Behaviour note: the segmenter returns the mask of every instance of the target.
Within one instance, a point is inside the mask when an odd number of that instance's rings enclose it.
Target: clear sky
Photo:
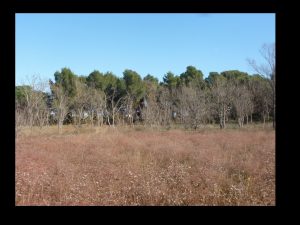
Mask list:
[[[219,72],[236,69],[253,74],[254,72],[246,62],[246,58],[252,58],[262,62],[259,50],[264,43],[270,44],[275,42],[275,14],[174,14],[170,13],[164,14],[108,14],[16,14],[16,85],[26,82],[26,76],[39,75],[45,79],[54,79],[54,72],[64,67],[70,68],[75,74],[86,76],[94,70],[102,72],[110,71],[122,78],[124,69],[133,69],[143,77],[149,74],[153,75],[161,81],[163,76],[169,71],[177,75],[185,71],[186,67],[191,65],[202,71],[206,78],[210,72]]]

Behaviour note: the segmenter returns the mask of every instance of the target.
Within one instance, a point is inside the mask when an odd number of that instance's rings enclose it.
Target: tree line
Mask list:
[[[92,126],[101,126],[105,125],[113,126],[124,124],[143,124],[149,126],[169,126],[173,124],[180,124],[187,128],[196,129],[207,124],[219,124],[220,128],[224,129],[229,121],[236,122],[241,128],[245,123],[273,121],[273,127],[275,127],[275,55],[265,55],[268,60],[274,62],[271,66],[258,66],[254,60],[248,60],[250,65],[256,70],[257,74],[250,75],[244,72],[236,70],[230,70],[219,73],[210,71],[208,77],[204,79],[203,73],[194,66],[187,66],[185,71],[179,75],[169,72],[165,74],[161,83],[155,76],[149,74],[143,78],[135,71],[127,69],[123,72],[123,77],[118,77],[111,72],[102,73],[96,69],[87,76],[77,75],[69,68],[64,68],[54,73],[54,81],[44,82],[34,75],[28,85],[16,86],[15,90],[16,98],[16,127],[29,126],[47,126],[51,124],[57,124],[60,132],[63,124],[73,124],[78,128],[84,123],[88,123]],[[47,86],[51,88],[50,94],[45,91]],[[269,54],[270,46],[263,52]]]

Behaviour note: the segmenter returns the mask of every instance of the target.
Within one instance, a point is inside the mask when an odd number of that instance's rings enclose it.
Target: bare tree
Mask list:
[[[103,124],[103,119],[105,107],[105,101],[106,97],[103,91],[95,89],[96,88],[89,88],[87,91],[87,95],[86,104],[89,114],[91,125],[94,126],[94,117],[96,117],[97,121],[97,125],[99,126]]]
[[[126,97],[125,95],[122,102],[122,107],[121,105],[122,110],[123,124],[125,123],[125,119],[128,124],[129,122],[129,125],[133,125],[133,117],[135,112],[134,105],[134,99],[132,95],[127,91]]]
[[[243,127],[244,123],[244,120],[247,116],[250,110],[248,106],[250,104],[251,106],[251,97],[249,92],[246,86],[244,85],[238,85],[234,88],[233,103],[233,104],[236,110],[239,127]]]
[[[47,82],[43,81],[39,76],[35,75],[34,74],[31,78],[27,78],[28,85],[23,85],[23,93],[25,100],[25,106],[23,109],[22,116],[22,120],[26,120],[26,122],[22,124],[30,125],[28,126],[31,128],[36,125],[40,126],[42,128],[46,122],[48,110],[46,105],[45,92],[47,86]],[[20,106],[18,109],[18,117],[20,120]]]
[[[246,104],[246,122],[248,125],[249,121],[249,114],[250,116],[250,122],[252,125],[253,119],[252,121],[252,116],[254,112],[254,105],[255,107],[254,102],[254,97],[248,88],[248,95],[246,99],[245,98]]]
[[[90,96],[89,95],[87,86],[83,83],[78,80],[75,81],[76,93],[73,99],[72,104],[75,114],[74,112],[75,127],[79,126],[80,127],[82,123],[82,121],[85,117],[84,115],[87,108],[88,101]]]
[[[183,86],[182,88],[181,86],[178,96],[179,102],[178,107],[181,114],[182,121],[185,125],[190,127],[194,129],[198,129],[199,125],[204,124],[207,119],[208,113],[206,102],[206,99],[205,92],[198,88],[195,88]]]
[[[224,77],[220,77],[214,81],[211,87],[211,89],[212,99],[214,103],[214,110],[213,110],[218,116],[221,130],[222,128],[223,130],[226,126],[226,119],[231,110],[232,106],[232,98],[233,88],[234,88],[231,82],[229,81]]]
[[[160,107],[161,105],[159,101],[159,96],[162,89],[162,88],[155,84],[150,81],[145,81],[146,87],[146,93],[144,97],[144,100],[146,100],[146,105],[142,109],[143,122],[145,126],[156,126],[160,125],[160,121],[161,113]]]
[[[272,109],[273,100],[273,96],[271,88],[268,84],[264,85],[264,83],[261,83],[261,84],[257,86],[259,97],[259,103],[258,105],[263,118],[263,124],[265,127],[265,122],[269,117],[269,115]]]
[[[249,84],[248,90],[249,90],[251,97],[251,104],[248,105],[249,111],[250,112],[261,116],[264,126],[266,120],[269,116],[270,113],[272,109],[273,101],[273,97],[271,87],[269,82],[267,79],[260,76],[258,76],[254,79],[251,79],[248,84]],[[252,113],[251,115],[251,122],[252,120]]]
[[[87,100],[87,106],[88,114],[91,126],[93,127],[94,125],[94,116],[96,112],[97,103],[96,100],[97,102],[96,94],[96,90],[94,88],[91,88],[87,89],[87,97],[86,102]]]
[[[165,87],[163,87],[159,90],[158,95],[158,101],[159,113],[158,120],[161,126],[169,126],[171,122],[172,118],[172,99],[169,90]]]
[[[68,112],[68,98],[63,88],[60,84],[53,84],[51,88],[54,96],[53,106],[57,113],[56,116],[57,116],[58,130],[60,134],[62,131],[63,122]]]
[[[21,107],[20,107],[18,102],[16,102],[15,109],[15,123],[16,135],[18,135],[18,134],[22,129],[22,127],[26,126],[26,117],[25,110]]]
[[[159,105],[157,101],[158,96],[158,92],[156,91],[152,92],[154,93],[150,93],[146,96],[147,102],[147,107],[145,107],[142,109],[142,113],[143,117],[144,125],[152,126],[155,125],[159,125],[160,123],[161,111]]]
[[[275,47],[275,43],[269,45],[268,44],[264,44],[261,49],[260,52],[266,63],[258,65],[255,60],[251,59],[247,59],[247,60],[249,64],[257,73],[266,78],[268,78],[269,83],[271,87],[272,94],[273,114],[273,128],[275,128],[276,110],[276,94],[275,90],[276,84],[276,60]]]
[[[112,120],[112,124],[113,128],[115,126],[116,118],[119,112],[122,108],[123,100],[124,102],[124,97],[121,97],[116,100],[115,97],[116,99],[117,92],[117,88],[113,86],[111,95],[109,96],[110,108],[110,113]],[[108,117],[108,122],[110,126],[110,124],[109,119]]]
[[[100,99],[104,100],[102,101],[97,102],[99,103],[97,107],[97,122],[98,126],[100,125],[102,126],[104,122],[104,117],[107,113],[108,112],[107,107],[107,97],[105,93],[106,92],[102,92],[102,96],[104,97]]]

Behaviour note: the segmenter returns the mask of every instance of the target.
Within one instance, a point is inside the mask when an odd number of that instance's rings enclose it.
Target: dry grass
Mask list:
[[[271,130],[204,130],[197,132],[190,132],[178,130],[160,131],[104,128],[76,134],[68,127],[63,135],[56,135],[54,127],[52,132],[50,128],[39,134],[20,134],[16,140],[16,205],[275,205],[275,133]]]

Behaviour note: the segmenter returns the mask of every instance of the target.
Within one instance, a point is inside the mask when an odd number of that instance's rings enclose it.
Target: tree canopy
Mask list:
[[[59,114],[57,118],[60,127],[71,112],[75,112],[82,116],[86,110],[91,113],[90,121],[93,125],[94,116],[98,119],[96,124],[103,124],[105,119],[106,123],[115,125],[118,114],[128,112],[135,114],[134,121],[143,121],[148,124],[158,123],[163,125],[167,125],[173,122],[180,123],[186,123],[196,129],[200,123],[219,123],[221,128],[225,128],[225,123],[228,119],[237,120],[239,126],[243,126],[244,118],[253,117],[255,121],[261,118],[265,121],[274,116],[272,101],[272,78],[258,74],[249,75],[248,73],[237,70],[230,70],[219,72],[210,72],[206,79],[200,70],[193,66],[187,66],[185,71],[178,76],[169,71],[164,75],[161,84],[155,76],[148,74],[143,78],[135,70],[125,69],[121,78],[110,72],[102,72],[95,70],[86,76],[82,75],[77,75],[70,69],[65,67],[54,73],[54,81],[49,81],[51,93],[45,93],[43,98],[33,86],[17,86],[15,90],[16,104],[19,108],[28,109],[27,112],[36,112],[39,106],[45,116],[45,105],[51,110],[55,109]],[[32,93],[31,98],[31,106],[28,102],[28,93]],[[41,98],[46,104],[36,104]],[[84,120],[76,118],[75,122],[79,124]],[[127,115],[123,114],[123,120]],[[40,119],[40,114],[36,114]]]

